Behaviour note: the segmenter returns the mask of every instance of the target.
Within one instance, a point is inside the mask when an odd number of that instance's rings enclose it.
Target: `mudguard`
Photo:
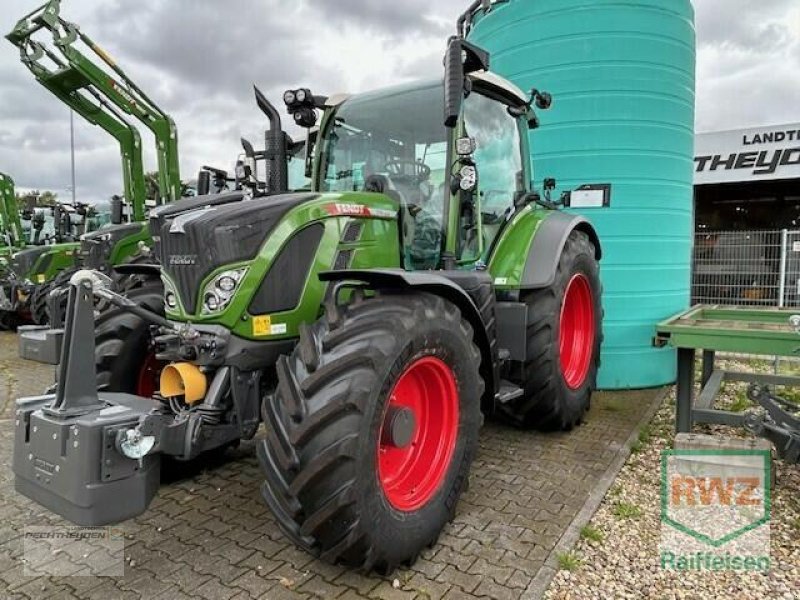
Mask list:
[[[552,285],[560,258],[569,235],[575,230],[584,232],[594,245],[597,259],[602,259],[600,240],[594,228],[586,218],[578,215],[557,211],[526,208],[517,215],[504,229],[492,250],[489,262],[489,270],[494,278],[495,287],[501,291],[542,289]]]
[[[601,259],[602,253],[597,233],[587,219],[578,215],[559,212],[555,212],[544,220],[536,231],[529,250],[523,273],[521,284],[522,289],[537,289],[549,287],[553,283],[560,258],[569,235],[575,230],[582,231],[588,235],[595,248],[597,260]]]
[[[113,267],[114,272],[121,275],[150,275],[157,278],[161,277],[161,265],[157,264],[133,263],[129,263],[127,264],[121,264]]]
[[[491,341],[487,332],[493,324],[485,323],[480,310],[467,292],[459,285],[447,277],[447,271],[407,271],[400,269],[378,269],[329,271],[318,274],[323,282],[352,281],[365,283],[372,289],[412,289],[428,292],[442,297],[456,305],[474,330],[475,340],[483,357],[481,370],[486,384],[486,394],[493,399],[500,381],[496,371],[497,360],[495,346]],[[455,271],[454,276],[470,273],[462,271]]]

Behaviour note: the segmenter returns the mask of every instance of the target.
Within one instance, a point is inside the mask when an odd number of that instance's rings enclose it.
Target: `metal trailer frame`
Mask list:
[[[800,377],[727,371],[715,368],[716,352],[727,352],[767,356],[797,356],[800,352],[800,317],[797,310],[777,309],[760,309],[699,305],[658,324],[654,344],[661,347],[669,345],[677,349],[676,429],[677,433],[689,433],[694,424],[713,424],[742,427],[773,442],[781,455],[797,461],[800,441],[800,430],[797,419],[784,410],[787,403],[761,386],[768,385],[800,386]],[[751,383],[749,395],[755,406],[761,405],[770,415],[765,419],[748,411],[738,413],[713,408],[721,386],[726,380]],[[702,350],[701,390],[695,401],[694,394],[696,350]]]

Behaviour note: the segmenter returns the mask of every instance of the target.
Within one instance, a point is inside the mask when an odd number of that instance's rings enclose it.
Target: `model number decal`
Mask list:
[[[345,203],[333,203],[325,205],[324,209],[330,216],[345,216],[368,217],[392,219],[396,218],[398,212],[391,210],[370,207],[361,204]]]

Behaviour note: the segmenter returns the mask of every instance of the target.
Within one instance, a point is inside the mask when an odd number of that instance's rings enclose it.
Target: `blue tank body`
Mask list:
[[[553,93],[553,108],[539,114],[543,126],[531,132],[531,145],[537,182],[548,176],[558,179],[558,193],[586,184],[612,184],[611,205],[607,208],[572,209],[588,217],[597,229],[605,252],[601,267],[604,290],[604,344],[598,386],[604,389],[653,387],[674,382],[676,365],[674,350],[651,347],[655,324],[688,307],[690,300],[690,267],[693,225],[693,160],[696,50],[693,8],[689,0],[509,0],[476,17],[469,39],[491,52],[491,69],[528,91],[533,87]]]

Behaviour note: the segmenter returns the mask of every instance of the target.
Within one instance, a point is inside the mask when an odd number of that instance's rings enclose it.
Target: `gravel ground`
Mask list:
[[[768,574],[735,572],[678,572],[662,570],[658,563],[658,547],[660,532],[660,467],[661,451],[673,447],[675,398],[673,389],[649,427],[642,431],[629,459],[592,520],[581,532],[581,539],[570,553],[560,556],[561,568],[544,597],[549,600],[628,598],[765,598],[800,599],[800,468],[776,460],[777,484],[773,497],[771,528],[772,569]],[[746,388],[745,384],[726,384],[716,406],[741,408]],[[723,427],[697,426],[695,432],[742,436],[744,432]],[[771,364],[762,361],[748,364],[757,371],[771,372]],[[745,370],[741,361],[730,361],[721,367],[731,370]]]

